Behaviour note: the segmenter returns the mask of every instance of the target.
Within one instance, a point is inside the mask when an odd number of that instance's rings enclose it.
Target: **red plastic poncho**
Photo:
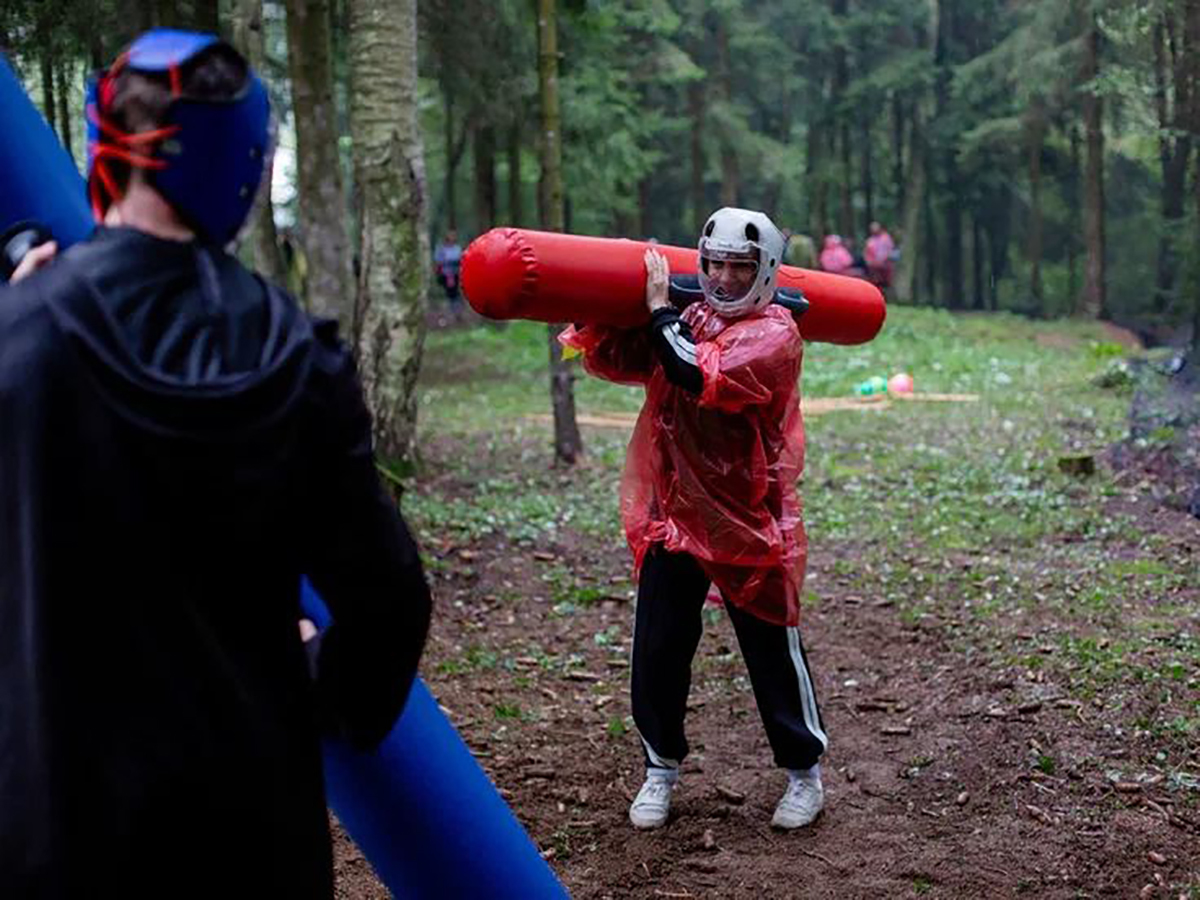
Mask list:
[[[725,320],[703,303],[694,303],[681,316],[692,328],[704,388],[699,398],[667,381],[645,330],[623,330],[600,324],[568,329],[560,338],[564,344],[583,351],[587,371],[608,380],[646,385],[646,399],[629,445],[621,489],[621,512],[638,571],[648,549],[659,542],[669,550],[693,555],[729,602],[772,624],[797,625],[808,546],[796,484],[803,468],[805,442],[799,388],[803,344],[792,316],[780,306],[769,306],[759,317]]]

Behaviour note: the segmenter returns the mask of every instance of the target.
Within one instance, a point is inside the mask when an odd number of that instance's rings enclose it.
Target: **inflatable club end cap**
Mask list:
[[[472,308],[482,316],[493,319],[509,319],[518,317],[519,300],[533,289],[536,262],[531,248],[522,239],[519,229],[501,227],[492,229],[470,243],[463,255],[461,276],[463,292]]]
[[[865,343],[875,339],[882,330],[887,318],[887,305],[882,293],[878,288],[874,289],[879,296],[878,313],[877,320],[873,329],[863,342]]]

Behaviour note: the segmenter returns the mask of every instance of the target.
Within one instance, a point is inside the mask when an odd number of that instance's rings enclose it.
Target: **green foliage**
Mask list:
[[[908,371],[920,392],[977,394],[978,402],[899,402],[807,417],[807,466],[802,486],[809,539],[834,560],[805,597],[852,594],[895,606],[898,622],[913,629],[949,622],[963,652],[1059,680],[1072,698],[1121,698],[1138,689],[1159,692],[1166,712],[1143,727],[1182,746],[1193,740],[1200,720],[1200,642],[1184,625],[1195,597],[1194,573],[1174,545],[1157,542],[1109,502],[1119,490],[1105,473],[1083,481],[1063,474],[1056,463],[1061,455],[1096,453],[1126,433],[1127,401],[1120,393],[1096,389],[1094,381],[1121,353],[1094,323],[1036,322],[1009,314],[955,315],[942,310],[895,307],[880,337],[863,346],[808,345],[803,382],[806,397],[848,396],[863,377]],[[445,431],[468,435],[477,452],[466,458],[436,455],[405,496],[406,511],[423,536],[475,540],[497,534],[533,549],[583,533],[608,541],[614,558],[627,560],[617,509],[618,482],[628,430],[595,427],[587,433],[593,456],[581,474],[556,473],[550,466],[546,422],[528,418],[543,411],[537,389],[515,390],[541,362],[545,330],[536,324],[433,334],[422,391],[437,391],[423,420],[431,448]],[[549,561],[541,571],[542,597],[563,620],[607,595],[631,596],[630,584],[597,583],[594,572]],[[633,412],[641,405],[642,391],[586,379],[578,387],[583,414]],[[624,647],[628,632],[612,625],[582,637],[614,654]],[[455,673],[505,662],[467,650],[454,663]],[[581,665],[579,659],[545,658],[542,666],[565,672]],[[1050,618],[1055,624],[1044,633],[1014,639],[1013,633]],[[489,359],[487,371],[462,373],[456,359]],[[1029,764],[1052,775],[1063,761],[1041,754]],[[718,626],[722,610],[705,607],[706,628]],[[620,738],[622,719],[612,719],[606,733]],[[469,503],[459,499],[463,484],[472,485]],[[1130,702],[1129,718],[1144,714]]]
[[[609,738],[621,738],[629,732],[630,728],[630,724],[620,717],[614,716],[609,719],[606,728],[606,733]]]
[[[512,719],[521,719],[522,713],[520,706],[515,703],[501,703],[495,705],[493,709],[495,718],[499,720]]]
[[[917,270],[916,300],[955,308],[994,304],[1026,314],[1056,316],[1073,313],[1083,281],[1081,110],[1088,95],[1104,99],[1109,313],[1120,321],[1166,332],[1192,319],[1200,271],[1192,190],[1182,218],[1163,219],[1163,150],[1188,139],[1182,111],[1197,90],[1195,66],[1156,67],[1156,36],[1168,29],[1180,59],[1192,54],[1181,0],[1038,0],[1017,4],[997,0],[847,3],[842,14],[831,0],[614,0],[559,2],[560,83],[565,190],[570,231],[693,243],[697,217],[724,202],[767,209],[782,225],[814,235],[847,229],[861,242],[869,215],[890,225]],[[443,229],[452,212],[467,239],[500,222],[536,225],[539,130],[535,5],[527,0],[431,0],[420,4],[421,113],[434,230]],[[206,3],[111,0],[10,0],[0,6],[0,36],[40,104],[43,64],[51,61],[71,87],[69,121],[77,158],[83,153],[80,76],[140,29],[154,24],[195,25]],[[280,124],[275,191],[281,224],[293,218],[295,148],[283,32],[284,3],[265,2],[266,76]],[[913,185],[909,144],[915,135],[926,154],[926,212],[919,236],[900,234],[904,198]],[[346,19],[334,21],[335,92],[343,113],[349,94]],[[1102,34],[1099,74],[1083,76],[1084,27],[1094,14]],[[490,184],[480,184],[473,147],[485,131],[493,142]],[[1163,258],[1175,279],[1165,301],[1154,296]],[[479,194],[491,191],[494,215],[484,222]],[[1036,199],[1029,174],[1035,156],[1042,172]],[[1034,247],[1030,227],[1041,218],[1042,242]],[[1036,261],[1043,287],[1032,291],[1031,272]]]

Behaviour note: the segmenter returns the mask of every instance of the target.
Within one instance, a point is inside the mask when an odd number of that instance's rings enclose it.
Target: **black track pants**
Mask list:
[[[689,751],[683,725],[691,679],[691,663],[703,632],[702,608],[711,583],[692,555],[668,552],[656,545],[646,556],[639,579],[631,681],[633,718],[644,743],[648,765],[676,768]],[[725,603],[747,666],[755,698],[777,766],[792,769],[806,769],[818,762],[827,742],[798,628],[770,624]]]

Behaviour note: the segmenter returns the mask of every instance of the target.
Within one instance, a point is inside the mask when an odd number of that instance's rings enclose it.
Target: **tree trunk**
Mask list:
[[[998,283],[1009,273],[1008,254],[1011,231],[1011,196],[1006,189],[1001,189],[1003,193],[991,203],[986,231],[989,254],[988,307],[992,312],[998,310]]]
[[[895,278],[895,299],[901,303],[913,303],[915,299],[917,267],[921,261],[923,224],[926,184],[926,151],[922,108],[923,104],[918,101],[912,107],[908,124],[909,142],[908,165],[908,177],[904,192],[901,239],[903,243],[902,252]]]
[[[844,117],[838,128],[840,149],[839,206],[839,231],[849,239],[854,239],[853,194],[853,173],[851,153],[850,126]]]
[[[833,45],[833,69],[832,88],[829,105],[831,129],[837,138],[839,155],[838,188],[838,216],[837,229],[846,239],[854,236],[853,210],[853,194],[849,114],[842,106],[849,78],[848,69],[848,57],[845,40],[839,37]],[[832,20],[840,26],[847,16],[847,0],[831,0],[830,12]]]
[[[183,28],[187,26],[178,8],[177,0],[150,0],[149,5],[153,8],[154,23],[156,27],[177,28]]]
[[[192,26],[194,30],[212,33],[220,33],[219,0],[193,0],[193,7]]]
[[[1161,215],[1154,310],[1161,315],[1171,310],[1177,298],[1177,278],[1179,266],[1178,246],[1182,238],[1182,222],[1184,214],[1188,165],[1192,147],[1187,118],[1189,112],[1187,64],[1180,58],[1187,48],[1180,48],[1174,25],[1174,9],[1169,6],[1154,30],[1156,103],[1160,132],[1159,142],[1161,175],[1160,216]]]
[[[54,56],[48,35],[43,37],[44,42],[40,48],[40,63],[43,109],[47,123],[58,133],[61,140],[61,131],[56,122],[58,111],[55,99],[54,80]]]
[[[784,145],[791,144],[792,127],[793,99],[792,92],[784,90],[773,120],[767,126],[766,133]],[[788,180],[788,176],[774,176],[769,178],[765,178],[759,187],[761,192],[758,207],[773,216],[778,215],[780,208],[780,198]],[[648,230],[642,234],[649,234]]]
[[[511,226],[520,228],[524,218],[521,170],[521,116],[515,116],[508,132],[507,156],[508,162],[508,221]]]
[[[1200,133],[1200,0],[1184,0],[1185,22],[1185,58],[1188,64],[1184,73],[1187,80],[1189,102],[1187,112],[1191,134]],[[1193,308],[1191,358],[1193,365],[1200,365],[1200,291],[1195,284],[1200,278],[1193,280],[1192,290]],[[1197,152],[1193,180],[1194,202],[1193,219],[1196,223],[1197,235],[1193,247],[1200,247],[1200,152]]]
[[[930,190],[925,190],[925,208],[922,215],[924,226],[924,234],[922,238],[923,282],[919,294],[927,299],[930,305],[946,305],[944,297],[939,297],[938,286],[938,275],[941,270],[939,264],[940,258],[935,217],[933,213],[933,202]],[[928,154],[925,159],[927,168],[932,164]],[[928,183],[929,174],[926,178]]]
[[[984,292],[984,240],[983,229],[977,216],[971,215],[972,229],[972,309],[983,310],[986,304],[986,300]]]
[[[908,175],[905,185],[903,210],[902,255],[896,272],[895,295],[898,302],[913,303],[915,296],[917,266],[920,261],[921,248],[922,216],[926,204],[927,166],[927,147],[925,124],[928,118],[929,98],[922,93],[914,99],[909,115],[909,136]],[[927,46],[931,60],[935,56],[940,17],[940,0],[926,0],[929,17],[926,34]]]
[[[635,238],[638,232],[636,224],[637,218],[635,211],[625,209],[610,209],[611,223],[608,230],[615,237]]]
[[[738,145],[732,135],[722,132],[720,136],[722,178],[721,189],[721,203],[725,206],[739,206],[740,172],[737,153]],[[731,103],[734,95],[730,56],[728,27],[723,16],[719,16],[716,34],[717,60],[717,83],[721,99],[727,104]]]
[[[954,141],[946,140],[939,154],[939,161],[949,198],[943,206],[946,245],[943,265],[938,267],[942,280],[945,305],[951,309],[961,309],[964,305],[962,225],[959,176]],[[950,52],[955,22],[952,3],[940,18],[935,51],[935,86],[937,123],[946,125],[951,103],[950,88],[953,75]]]
[[[892,168],[893,187],[896,193],[893,209],[899,211],[904,208],[906,179],[904,166],[905,124],[907,120],[902,98],[899,92],[894,92],[892,96],[893,153]]]
[[[444,119],[443,138],[445,157],[443,180],[443,190],[446,209],[447,229],[458,229],[457,213],[457,202],[455,186],[456,171],[458,160],[455,152],[454,127],[454,96],[452,91],[443,86],[443,111]]]
[[[1077,303],[1077,311],[1089,318],[1107,317],[1106,286],[1105,211],[1103,110],[1101,97],[1093,87],[1084,92],[1082,102],[1085,133],[1084,212],[1084,235],[1086,251],[1084,286]],[[1084,61],[1081,75],[1085,82],[1092,82],[1099,73],[1099,64],[1101,35],[1094,14],[1089,14],[1084,39]]]
[[[807,202],[807,233],[819,241],[821,237],[827,233],[827,226],[821,156],[823,131],[817,114],[808,122],[806,146],[805,181]]]
[[[943,270],[945,277],[946,304],[951,309],[961,309],[965,307],[964,270],[964,258],[962,208],[959,198],[960,189],[957,166],[952,155],[947,161],[946,172],[947,184],[951,193],[945,215],[946,241]]]
[[[414,437],[417,417],[416,384],[421,361],[425,330],[426,285],[431,255],[427,230],[425,170],[418,111],[417,30],[416,0],[395,0],[386,4],[369,0],[350,0],[351,121],[355,176],[361,195],[360,268],[355,316],[362,379],[374,421],[376,445],[383,456],[410,461],[415,455]]]
[[[690,135],[690,204],[692,216],[692,233],[698,235],[706,220],[709,212],[706,200],[704,186],[704,169],[705,163],[702,137],[704,133],[705,107],[704,80],[692,82],[688,89],[689,118],[691,122]]]
[[[561,125],[559,102],[556,0],[538,0],[539,87],[541,112],[541,216],[543,229],[562,232],[564,224],[564,205],[561,163]],[[584,452],[576,416],[572,370],[562,357],[562,351],[557,339],[560,328],[550,324],[548,331],[551,397],[554,416],[554,443],[556,460],[567,465],[573,465]]]
[[[474,127],[472,144],[474,171],[474,208],[476,229],[480,234],[491,228],[496,223],[497,215],[496,203],[497,191],[495,172],[496,143],[494,125],[482,124]]]
[[[1193,308],[1191,349],[1191,359],[1194,365],[1200,365],[1200,290],[1192,290]],[[1196,156],[1195,171],[1193,177],[1194,209],[1194,221],[1196,225],[1195,246],[1200,246],[1200,154]],[[1200,113],[1200,98],[1197,98],[1197,112]]]
[[[1027,156],[1030,202],[1028,233],[1026,252],[1030,267],[1030,293],[1036,304],[1036,311],[1038,315],[1044,314],[1044,300],[1041,276],[1043,219],[1041,201],[1041,162],[1044,140],[1045,130],[1040,121],[1041,111],[1035,108],[1029,115],[1035,120],[1028,125],[1028,139]]]
[[[279,241],[275,226],[271,193],[272,165],[265,169],[258,199],[251,214],[245,240],[250,249],[254,269],[276,283],[285,284],[287,275],[279,249]],[[231,17],[231,36],[233,45],[244,55],[255,70],[262,74],[264,66],[264,32],[262,12],[262,0],[236,0]],[[268,163],[273,165],[273,157]]]
[[[871,143],[872,139],[871,115],[865,110],[860,118],[861,128],[861,184],[864,200],[864,212],[862,234],[869,235],[869,225],[875,219],[874,204],[873,164]]]
[[[469,131],[465,122],[456,138],[454,130],[454,94],[449,88],[443,87],[444,111],[444,149],[446,156],[444,179],[444,192],[448,229],[458,229],[457,210],[457,196],[456,187],[457,169],[466,148]]]
[[[343,185],[335,104],[333,97],[329,0],[287,0],[288,56],[297,144],[297,182],[299,205],[300,243],[306,258],[307,276],[305,290],[308,307],[315,312],[337,318],[345,335],[355,332],[350,245],[346,224],[346,197]]]
[[[1071,164],[1069,183],[1070,208],[1077,211],[1082,210],[1080,184],[1081,152],[1078,128],[1073,121],[1066,126],[1069,133]],[[1077,232],[1070,228],[1066,242],[1066,248],[1068,263],[1068,296],[1073,303],[1078,290],[1077,264],[1078,252]]]
[[[59,111],[59,135],[69,156],[74,157],[72,131],[71,125],[74,117],[72,113],[70,99],[73,89],[75,66],[74,60],[69,59],[64,61],[56,68],[57,80],[57,96]]]
[[[95,33],[92,55],[93,68],[98,69],[110,65],[117,53],[122,50],[140,33],[157,25],[156,17],[157,13],[153,5],[142,0],[115,0],[112,20],[99,23]]]

